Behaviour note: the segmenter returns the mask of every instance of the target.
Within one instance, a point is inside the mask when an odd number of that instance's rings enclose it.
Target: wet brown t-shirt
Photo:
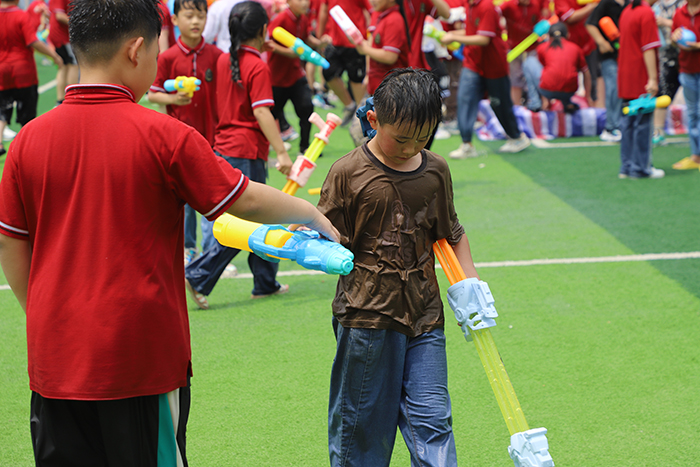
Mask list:
[[[464,233],[454,209],[452,183],[448,165],[442,157],[424,149],[421,154],[423,164],[413,172],[398,172],[384,165],[374,156],[365,144],[338,160],[332,167],[324,183],[318,207],[340,232],[342,244],[355,254],[354,270],[348,276],[340,276],[333,305],[333,313],[344,327],[383,329],[391,329],[410,336],[416,336],[434,329],[444,327],[443,307],[435,273],[435,263],[432,246],[435,241],[446,237],[451,244],[456,244]]]

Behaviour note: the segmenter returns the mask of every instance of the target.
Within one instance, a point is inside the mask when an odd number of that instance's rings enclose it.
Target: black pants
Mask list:
[[[274,118],[282,121],[284,112],[284,107],[289,99],[291,100],[296,114],[299,117],[300,133],[300,152],[304,153],[308,147],[310,143],[311,124],[308,120],[314,109],[312,101],[312,95],[305,76],[289,87],[273,87],[273,91],[274,107],[272,111]]]

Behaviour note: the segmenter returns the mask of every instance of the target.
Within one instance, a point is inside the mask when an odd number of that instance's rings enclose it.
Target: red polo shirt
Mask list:
[[[466,35],[480,35],[489,37],[491,42],[486,46],[469,45],[464,47],[464,57],[463,66],[488,79],[497,79],[508,75],[508,67],[505,44],[502,38],[502,30],[499,23],[500,17],[491,0],[477,0],[472,3],[466,2],[465,7],[467,8]]]
[[[689,14],[687,3],[675,12],[673,19],[673,25],[671,30],[674,31],[681,26],[694,32],[697,38],[700,38],[700,11],[692,16]],[[700,73],[700,51],[689,51],[681,49],[679,55],[680,72],[689,74]]]
[[[49,8],[51,13],[49,25],[49,31],[48,40],[57,48],[69,43],[69,35],[68,26],[61,23],[56,19],[56,13],[67,13],[69,0],[49,0]]]
[[[327,5],[328,11],[336,5],[340,5],[350,19],[355,25],[363,36],[366,37],[367,27],[368,26],[364,15],[364,11],[370,11],[371,7],[368,0],[321,0],[321,3]],[[329,13],[328,16],[325,33],[329,35],[333,40],[333,46],[340,47],[354,48],[354,47]]]
[[[571,24],[567,23],[569,35],[569,40],[577,45],[583,50],[584,56],[588,56],[596,47],[595,43],[588,32],[585,26],[585,19]],[[564,22],[577,10],[585,6],[578,4],[577,0],[554,0],[555,10],[555,14],[559,17],[560,21]]]
[[[394,6],[378,14],[373,15],[372,22],[370,29],[372,33],[372,47],[389,51],[398,54],[398,59],[394,64],[389,65],[378,62],[370,58],[369,60],[368,79],[368,93],[372,95],[388,72],[393,69],[398,68],[404,68],[409,66],[409,49],[406,34],[405,25],[398,6]]]
[[[294,58],[289,58],[277,53],[269,53],[268,63],[271,73],[271,80],[272,86],[279,87],[290,87],[305,76],[305,72],[298,57]],[[271,33],[277,27],[281,27],[296,37],[304,40],[308,37],[309,25],[308,19],[305,15],[295,16],[289,7],[281,12],[272,20],[268,29]]]
[[[578,87],[578,71],[585,72],[588,68],[582,50],[575,44],[563,38],[561,40],[562,48],[552,47],[550,42],[541,43],[537,48],[538,59],[542,63],[543,68],[539,87],[546,90],[553,91],[569,92],[574,93]]]
[[[30,19],[32,25],[35,31],[36,32],[41,24],[42,16],[44,13],[44,11],[48,11],[48,7],[44,0],[35,0],[28,6],[26,11]]]
[[[167,92],[164,88],[165,81],[180,76],[196,77],[201,80],[200,90],[195,92],[189,105],[182,106],[174,105],[167,105],[167,114],[195,128],[213,145],[214,141],[214,132],[216,125],[216,64],[218,58],[222,53],[218,48],[202,40],[196,48],[192,49],[183,43],[180,37],[175,45],[159,55],[157,77],[150,90],[154,92]]]
[[[259,50],[246,46],[241,46],[238,54],[241,80],[236,83],[231,81],[230,54],[222,54],[217,61],[217,88],[219,120],[216,130],[214,149],[225,156],[249,159],[260,159],[268,161],[269,143],[259,126],[253,112],[259,106],[274,106],[270,72],[267,64],[263,62]]]
[[[652,8],[644,1],[638,6],[633,9],[631,4],[624,8],[621,14],[619,22],[620,35],[619,42],[620,46],[618,54],[618,96],[623,99],[635,99],[646,93],[645,86],[648,81],[648,76],[642,53],[648,50],[660,47],[660,42],[654,14]]]
[[[247,186],[247,178],[213,153],[207,141],[192,128],[167,116],[138,105],[129,89],[114,85],[69,85],[63,105],[27,123],[10,147],[0,183],[0,233],[29,241],[32,249],[26,319],[30,388],[48,399],[107,400],[165,393],[186,385],[191,356],[182,255],[184,242],[183,211],[185,201],[213,221],[236,201]]]
[[[508,36],[507,45],[508,49],[512,49],[519,44],[532,33],[535,25],[542,19],[541,12],[542,8],[539,0],[533,0],[527,5],[520,4],[519,0],[509,0],[499,6],[503,17],[506,19],[506,28]],[[528,51],[534,50],[537,46],[536,42],[527,49]]]
[[[15,6],[0,9],[0,51],[0,90],[24,88],[38,84],[37,71],[33,51],[30,45],[37,40],[36,31],[27,13]]]
[[[423,35],[423,29],[425,18],[429,15],[435,17],[436,15],[434,6],[431,0],[404,0],[404,8],[411,38],[411,45],[409,59],[409,66],[417,68],[429,68],[423,52],[421,48]]]

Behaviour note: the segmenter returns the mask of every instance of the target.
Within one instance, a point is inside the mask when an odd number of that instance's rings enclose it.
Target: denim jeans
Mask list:
[[[542,103],[539,91],[539,82],[541,78],[543,66],[539,61],[536,53],[530,51],[523,63],[523,72],[527,85],[527,108],[532,111],[535,111],[541,109]]]
[[[612,131],[619,128],[622,108],[622,100],[618,97],[617,86],[618,64],[616,59],[612,58],[607,58],[601,61],[601,67],[605,88],[605,97],[606,117],[605,130]]]
[[[362,466],[389,467],[398,426],[409,450],[413,467],[457,467],[455,443],[452,428],[451,404],[447,388],[447,368],[444,331],[440,328],[413,338],[391,330],[345,328],[333,319],[337,342],[337,351],[332,370],[329,409],[329,445],[330,463],[332,467],[349,467]]]
[[[200,222],[200,226],[202,234],[202,250],[203,252],[213,247],[215,243],[218,243],[216,239],[213,235],[213,226],[214,222],[208,220],[202,215]]]
[[[620,143],[620,155],[621,161],[620,174],[627,175],[634,177],[645,177],[649,176],[652,165],[651,157],[652,151],[652,145],[653,113],[640,113],[636,115],[622,115],[620,122],[620,128],[622,136]]]
[[[205,295],[209,295],[226,267],[234,257],[238,254],[240,250],[223,246],[217,242],[210,248],[203,251],[202,255],[188,264],[185,270],[185,276],[195,290]],[[273,293],[279,289],[280,285],[276,280],[276,275],[278,268],[278,264],[267,261],[251,252],[247,260],[254,278],[254,286],[251,294],[258,295]],[[245,159],[222,156],[230,165],[240,170],[253,181],[265,183],[267,176],[267,165],[265,161],[258,159]]]
[[[184,208],[184,232],[185,240],[184,244],[185,248],[195,248],[195,250],[197,246],[196,237],[196,211],[190,206],[187,203]]]
[[[479,103],[487,90],[492,109],[509,138],[519,138],[520,132],[513,110],[513,106],[510,94],[510,80],[508,76],[495,79],[487,79],[467,68],[462,68],[458,92],[457,122],[463,142],[472,142],[473,128],[477,118]]]
[[[681,73],[679,78],[682,86],[687,108],[688,122],[688,128],[690,143],[691,155],[700,155],[700,73],[695,73],[691,74],[685,73]]]

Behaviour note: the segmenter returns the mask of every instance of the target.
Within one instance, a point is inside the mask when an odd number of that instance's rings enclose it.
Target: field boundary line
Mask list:
[[[543,139],[537,138],[532,138],[531,141],[533,146],[540,149],[574,148],[597,147],[618,145],[620,144],[615,142],[593,141],[587,141],[563,143],[551,143]],[[689,139],[686,137],[679,137],[675,138],[666,138],[665,143],[668,144],[677,144],[688,143]]]

